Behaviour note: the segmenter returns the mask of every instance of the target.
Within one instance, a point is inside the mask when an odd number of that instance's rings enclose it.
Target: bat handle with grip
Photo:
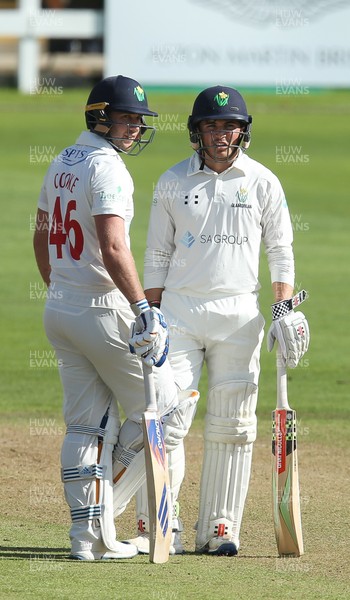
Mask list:
[[[277,408],[284,409],[289,409],[287,390],[287,370],[283,360],[281,350],[278,344],[276,353],[277,375]]]
[[[153,371],[152,367],[148,366],[144,363],[142,363],[145,392],[146,406],[146,410],[152,412],[157,412],[157,404],[155,388],[154,381]]]

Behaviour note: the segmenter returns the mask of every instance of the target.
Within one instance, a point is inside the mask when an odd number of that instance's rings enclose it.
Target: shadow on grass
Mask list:
[[[14,547],[0,546],[0,558],[4,560],[4,559],[8,558],[27,559],[31,560],[36,559],[41,559],[46,560],[50,558],[51,560],[60,559],[64,559],[68,558],[70,550],[67,548],[58,548],[36,547]]]
[[[70,550],[66,548],[24,547],[12,547],[0,546],[0,559],[17,559],[43,561],[50,561],[71,560],[69,556]],[[186,551],[183,555],[169,556],[169,562],[175,561],[177,559],[186,560],[186,557],[210,559],[216,560],[229,559],[238,561],[242,559],[246,560],[249,559],[275,559],[279,558],[275,555],[249,555],[241,553],[234,557],[230,557],[211,555],[207,553],[201,554],[194,551]],[[145,559],[147,555],[139,554],[138,557]],[[110,561],[102,561],[106,563]]]

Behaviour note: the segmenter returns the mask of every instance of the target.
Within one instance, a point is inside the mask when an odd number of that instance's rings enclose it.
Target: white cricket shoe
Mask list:
[[[126,540],[126,543],[132,545],[136,546],[140,554],[149,554],[149,548],[150,544],[149,539],[149,535],[146,531],[145,533],[141,533],[137,537],[130,539]]]
[[[173,529],[171,543],[169,550],[169,555],[177,555],[184,554],[185,550],[181,541],[181,533],[183,530],[183,526],[182,522],[179,518],[173,519]],[[136,546],[140,554],[149,554],[149,549],[150,545],[149,538],[149,532],[144,531],[134,538],[128,540],[126,542]]]
[[[124,559],[132,558],[138,554],[138,550],[136,546],[132,544],[119,542],[116,541],[115,544],[116,549],[114,551],[108,550],[103,551],[99,552],[90,550],[83,550],[76,552],[72,553],[69,558],[75,560],[87,561],[96,560]]]
[[[173,518],[172,527],[172,538],[169,553],[171,555],[180,555],[186,553],[182,543],[181,536],[184,529],[183,524],[180,518],[177,516]]]

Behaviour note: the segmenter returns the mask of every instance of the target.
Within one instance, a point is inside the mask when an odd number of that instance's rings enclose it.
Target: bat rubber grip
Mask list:
[[[142,363],[145,392],[146,406],[146,410],[152,412],[157,412],[157,404],[153,373],[153,368]]]
[[[281,351],[279,345],[276,354],[277,376],[277,408],[284,409],[289,409],[287,389],[287,370],[285,364],[283,360]]]

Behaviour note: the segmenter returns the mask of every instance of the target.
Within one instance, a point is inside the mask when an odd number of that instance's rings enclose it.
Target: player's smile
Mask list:
[[[199,129],[202,141],[202,147],[209,158],[214,164],[218,162],[223,164],[232,162],[237,153],[237,149],[242,131],[241,125],[238,121],[230,119],[204,119],[200,124]],[[216,169],[221,167],[215,166]]]

